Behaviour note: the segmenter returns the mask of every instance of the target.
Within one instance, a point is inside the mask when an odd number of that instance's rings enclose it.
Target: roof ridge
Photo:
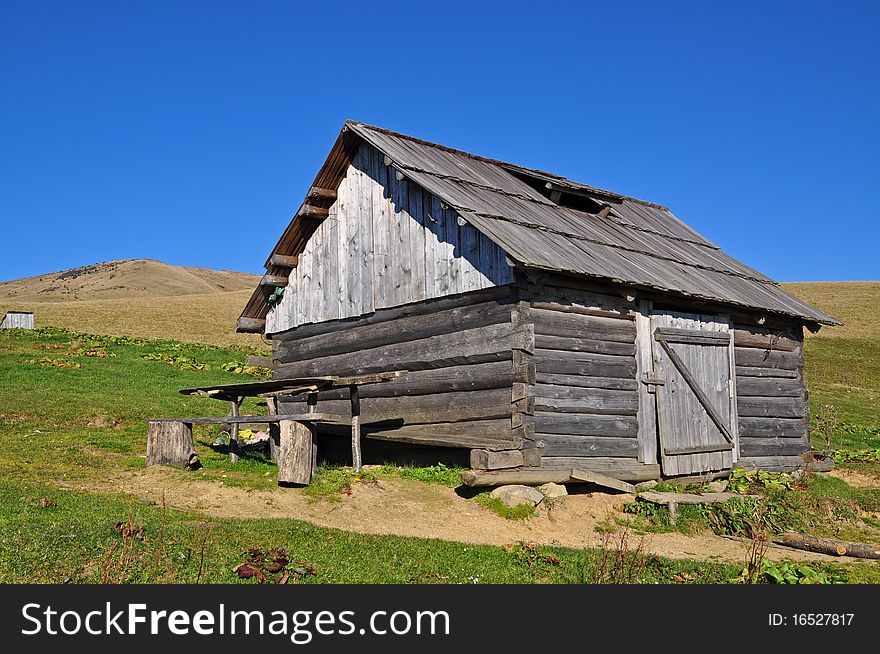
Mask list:
[[[402,133],[359,121],[347,119],[344,128],[353,125],[400,138],[448,152],[460,155],[507,169],[512,168],[525,172],[529,172],[552,178],[561,182],[582,187],[602,194],[660,209],[668,212],[668,207],[646,200],[604,189],[580,182],[546,171],[487,157]]]

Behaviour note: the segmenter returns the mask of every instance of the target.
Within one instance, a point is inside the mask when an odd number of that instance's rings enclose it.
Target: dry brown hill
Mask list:
[[[269,349],[259,336],[235,334],[236,320],[259,280],[259,276],[246,273],[169,265],[158,261],[140,259],[106,262],[69,270],[0,283],[0,317],[9,309],[33,311],[36,327],[51,326],[98,334],[174,339],[182,341],[226,345],[240,345]]]
[[[837,327],[823,327],[817,336],[831,338],[860,338],[876,340],[880,339],[880,324],[875,318],[874,309],[880,305],[880,281],[865,281],[863,282],[791,282],[780,285],[785,291],[840,319],[845,324]]]
[[[99,263],[78,268],[0,283],[0,302],[8,303],[51,302],[76,300],[83,301],[126,298],[161,297],[174,297],[186,295],[200,295],[253,289],[258,280],[258,276],[247,273],[215,270],[204,268],[175,266],[149,259],[135,259]]]

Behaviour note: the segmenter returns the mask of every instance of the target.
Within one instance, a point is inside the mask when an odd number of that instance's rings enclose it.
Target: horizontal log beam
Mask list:
[[[278,253],[274,253],[269,257],[268,266],[270,266],[293,269],[297,267],[298,263],[298,256],[277,254]]]
[[[319,207],[305,203],[298,211],[297,216],[319,220],[325,220],[329,215],[329,209],[325,207]]]
[[[750,377],[737,377],[736,384],[736,392],[739,397],[778,397],[801,398],[805,396],[805,387],[803,382],[796,378]]]
[[[237,322],[236,331],[240,333],[262,333],[265,328],[266,320],[262,318],[240,317]]]
[[[315,186],[310,188],[310,189],[306,196],[306,200],[316,200],[335,201],[337,198],[337,191],[334,189],[324,188]]]
[[[633,458],[549,456],[544,453],[542,457],[542,468],[558,470],[565,469],[571,470],[575,469],[595,472],[626,481],[645,481],[660,478],[661,473],[659,464],[644,464]]]
[[[639,443],[637,438],[594,437],[590,436],[572,436],[543,433],[535,433],[534,438],[535,444],[542,448],[542,456],[552,456],[613,457],[636,458],[639,452]]]
[[[740,438],[757,437],[804,438],[808,432],[808,424],[804,417],[791,419],[787,418],[752,417],[740,417],[738,421]]]
[[[259,286],[286,287],[288,283],[288,276],[273,275],[267,274],[260,279]]]
[[[542,433],[575,436],[591,436],[629,438],[636,438],[638,431],[638,422],[635,416],[597,415],[537,412],[535,416],[530,419],[536,430]]]
[[[533,470],[490,471],[472,470],[462,472],[460,476],[464,484],[471,487],[486,487],[506,485],[511,484],[538,485],[546,483],[568,483],[572,481],[571,470],[550,470],[537,469]]]

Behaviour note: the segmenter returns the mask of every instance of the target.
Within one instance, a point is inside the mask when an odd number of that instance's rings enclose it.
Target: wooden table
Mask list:
[[[348,387],[351,405],[352,462],[358,472],[362,467],[359,387],[363,385],[383,382],[402,376],[407,371],[394,371],[357,376],[329,376],[276,379],[260,382],[252,382],[185,389],[179,390],[181,394],[207,397],[229,402],[231,406],[230,416],[225,418],[163,419],[155,420],[150,423],[180,423],[223,422],[230,424],[230,460],[233,464],[239,459],[238,430],[240,424],[252,422],[266,422],[278,429],[279,447],[286,461],[279,460],[279,482],[301,483],[305,475],[303,469],[308,468],[309,479],[313,471],[316,449],[314,443],[314,429],[316,424],[322,422],[338,424],[348,422],[340,417],[319,413],[317,409],[318,393],[323,390]],[[277,414],[277,403],[279,398],[307,394],[308,413],[282,416]],[[245,397],[266,397],[270,416],[240,416],[240,407]],[[306,445],[308,445],[310,465],[304,463]],[[282,467],[291,469],[283,474],[291,479],[282,479]]]

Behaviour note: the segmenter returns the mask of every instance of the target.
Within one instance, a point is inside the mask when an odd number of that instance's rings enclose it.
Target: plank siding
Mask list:
[[[769,457],[789,457],[799,455],[809,449],[809,415],[808,396],[803,373],[803,330],[799,325],[770,329],[753,325],[734,324],[735,353],[737,368],[736,392],[739,418],[741,455],[752,461],[770,461]]]
[[[378,309],[420,302],[428,299],[511,284],[514,280],[513,270],[505,261],[506,252],[467,223],[459,224],[459,214],[447,208],[434,196],[384,164],[384,157],[370,145],[363,144],[353,159],[337,189],[337,199],[330,208],[329,216],[320,224],[305,246],[296,268],[291,270],[283,298],[267,315],[266,334],[275,334],[300,325],[365,315]]]
[[[633,304],[625,299],[581,289],[529,286],[528,293],[531,302],[527,317],[534,323],[535,339],[534,359],[536,374],[534,415],[525,420],[534,427],[533,443],[541,448],[542,467],[550,467],[573,462],[581,469],[619,477],[652,478],[657,476],[655,466],[644,466],[636,460],[640,455],[639,423],[638,419],[639,401]]]
[[[533,351],[534,338],[531,325],[512,321],[516,298],[499,290],[487,291],[451,298],[434,299],[403,307],[380,310],[369,317],[302,326],[279,333],[272,341],[276,377],[298,377],[318,375],[349,375],[405,369],[407,375],[382,383],[364,386],[359,394],[363,437],[417,444],[497,449],[515,449],[522,446],[523,436],[532,431],[514,423],[516,415],[533,410],[524,394],[513,395],[534,379],[534,373],[517,366],[515,354]],[[350,402],[345,388],[317,394],[317,411],[350,419]],[[305,397],[279,398],[279,411],[304,413],[307,407]],[[321,426],[321,433],[335,433],[333,428]]]

